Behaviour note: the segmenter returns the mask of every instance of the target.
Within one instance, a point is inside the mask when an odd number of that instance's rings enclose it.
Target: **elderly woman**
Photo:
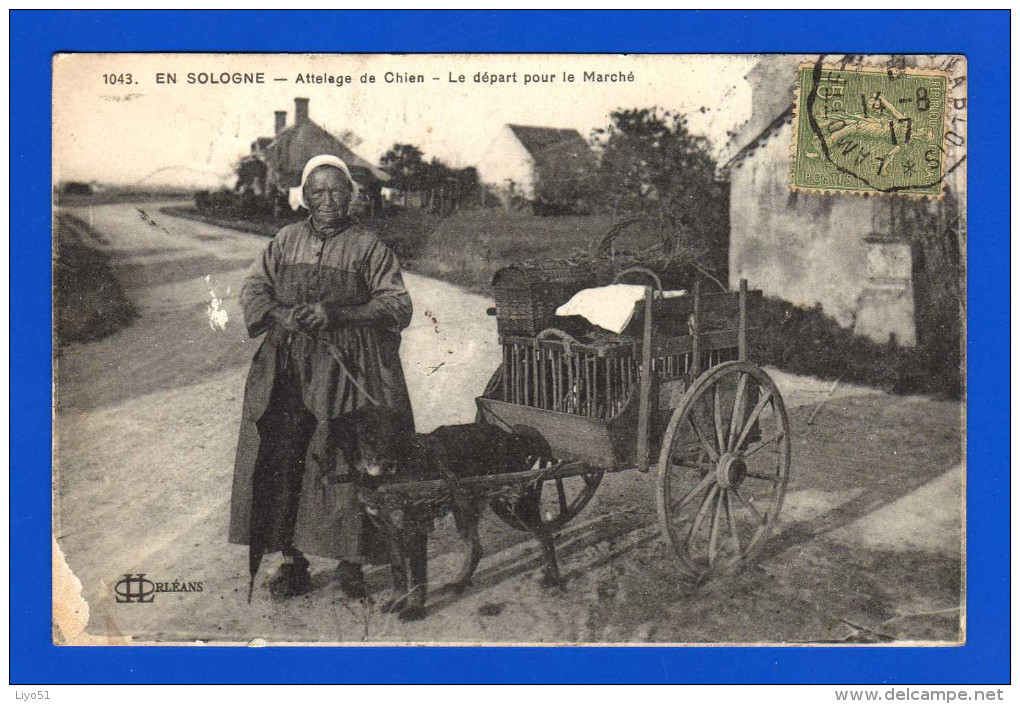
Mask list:
[[[343,160],[325,154],[309,160],[302,173],[301,194],[310,218],[282,228],[253,264],[240,295],[247,329],[252,338],[266,334],[253,360],[247,380],[233,482],[229,541],[250,546],[252,584],[263,554],[281,551],[285,560],[268,585],[275,596],[292,597],[309,591],[311,584],[305,553],[340,560],[335,574],[343,591],[350,597],[365,596],[361,566],[374,550],[371,530],[358,505],[351,473],[343,456],[326,456],[343,441],[331,436],[341,425],[329,421],[365,405],[378,404],[397,410],[413,429],[411,408],[399,357],[400,331],[410,323],[412,307],[396,257],[380,240],[350,217],[349,209],[358,189]]]

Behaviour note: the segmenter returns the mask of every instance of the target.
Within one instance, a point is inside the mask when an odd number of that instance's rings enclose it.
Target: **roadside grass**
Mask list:
[[[113,189],[87,194],[63,193],[54,193],[54,206],[77,207],[96,206],[120,203],[136,203],[179,200],[181,201],[194,200],[194,191],[171,188],[157,188],[148,189],[142,188],[133,188]]]
[[[82,220],[66,214],[59,214],[55,222],[55,249],[53,265],[55,348],[74,342],[87,342],[100,339],[125,327],[138,315],[127,298],[108,262],[108,258],[96,245],[103,243],[102,236],[94,232]]]
[[[447,217],[412,211],[405,211],[375,221],[380,237],[392,247],[405,267],[416,272],[451,282],[477,293],[490,294],[493,275],[500,269],[522,260],[562,258],[577,250],[590,250],[620,218],[609,215],[537,217],[491,209],[463,211]],[[658,241],[654,233],[631,228],[619,236],[619,245],[628,248],[646,247]]]
[[[960,399],[964,392],[958,361],[944,358],[924,346],[910,347],[899,345],[893,338],[883,344],[855,334],[824,313],[822,306],[800,307],[780,299],[766,298],[754,324],[759,328],[750,337],[750,357],[760,364],[771,365],[788,372],[828,380],[837,380],[879,388],[898,394],[924,394],[956,400]]]
[[[169,215],[254,234],[260,235],[271,238],[284,226],[297,220],[276,221],[269,219],[259,219],[230,217],[220,214],[212,214],[201,211],[192,204],[186,205],[160,207],[160,212]]]

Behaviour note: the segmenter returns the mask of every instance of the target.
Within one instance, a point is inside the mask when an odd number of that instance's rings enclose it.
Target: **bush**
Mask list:
[[[405,265],[419,259],[422,255],[428,242],[429,234],[443,218],[417,209],[390,209],[383,211],[383,216],[373,220],[371,224],[379,238],[389,246],[401,263]]]
[[[246,220],[254,222],[262,222],[273,219],[273,199],[258,195],[252,191],[246,190],[238,192],[223,189],[215,192],[205,191],[198,191],[195,195],[195,204],[198,211],[205,215],[225,218]]]
[[[55,224],[57,245],[54,260],[53,276],[54,292],[54,321],[57,347],[74,342],[88,342],[101,339],[128,325],[137,314],[120,285],[104,253],[92,245],[92,241],[101,241],[101,237],[79,219],[70,215],[60,214]]]
[[[899,345],[892,336],[885,344],[855,334],[824,313],[820,305],[805,309],[779,299],[766,298],[754,324],[757,328],[750,337],[750,357],[758,364],[771,365],[788,372],[876,387],[900,394],[918,393],[933,394],[955,399],[962,397],[959,366],[922,347],[911,348]]]

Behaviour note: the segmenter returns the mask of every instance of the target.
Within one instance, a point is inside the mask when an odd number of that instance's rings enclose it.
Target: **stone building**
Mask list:
[[[309,118],[309,100],[305,98],[295,98],[295,119],[292,125],[286,126],[286,111],[274,111],[275,136],[259,138],[252,143],[250,159],[264,166],[261,180],[254,178],[253,190],[273,198],[275,203],[285,201],[289,189],[299,185],[302,171],[308,160],[317,155],[330,154],[341,158],[348,166],[352,176],[361,188],[364,207],[371,209],[378,208],[381,202],[381,187],[390,180],[389,175],[370,162],[361,157],[322,127]]]
[[[941,201],[849,194],[826,195],[792,191],[790,185],[796,65],[814,57],[764,56],[746,76],[752,90],[752,114],[728,143],[720,160],[722,176],[730,185],[730,229],[729,273],[731,287],[742,277],[767,294],[804,306],[821,305],[825,313],[859,333],[884,343],[893,336],[898,343],[909,346],[925,343],[924,336],[937,336],[933,343],[952,346],[959,337],[964,302],[961,257],[964,228],[959,206],[966,194],[962,172],[948,181],[945,197]]]

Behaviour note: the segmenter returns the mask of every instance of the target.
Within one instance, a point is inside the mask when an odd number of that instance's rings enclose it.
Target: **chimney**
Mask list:
[[[285,129],[286,125],[286,118],[287,112],[282,110],[274,112],[275,124],[275,134],[277,135]]]
[[[309,120],[309,98],[295,98],[295,124],[300,124]]]

